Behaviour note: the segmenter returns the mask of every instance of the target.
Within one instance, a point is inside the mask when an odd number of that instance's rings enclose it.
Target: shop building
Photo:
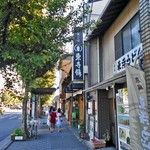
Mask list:
[[[65,88],[67,87],[71,80],[70,72],[72,67],[72,60],[71,56],[67,56],[66,58],[62,59],[61,58],[58,64],[58,72],[57,77],[58,81],[57,81],[58,86],[57,90],[58,90],[57,94],[55,91],[55,95],[56,95],[54,99],[52,100],[55,101],[56,105],[56,108],[61,108],[61,109],[64,114],[66,110],[65,105],[66,107],[66,99],[71,95],[67,95],[65,92]]]
[[[64,59],[59,61],[59,68],[58,66],[59,72],[59,78],[60,76],[59,83],[59,92],[58,96],[57,96],[53,99],[56,100],[57,105],[56,108],[61,108],[65,115],[67,120],[71,123],[70,124],[74,126],[74,127],[78,127],[81,121],[82,123],[84,119],[84,103],[82,94],[83,86],[83,80],[73,80],[72,75],[75,70],[75,68],[73,71],[72,66],[75,64],[72,62],[72,58],[73,57],[69,56],[68,57]],[[57,101],[56,99],[57,97]]]
[[[138,57],[140,61],[139,67],[142,68],[142,53],[143,51],[141,34],[140,29],[141,25],[140,18],[139,4],[139,0],[121,0],[117,1],[113,0],[110,0],[102,12],[99,19],[103,20],[88,36],[87,42],[89,46],[85,47],[85,48],[88,53],[87,57],[88,59],[88,72],[87,83],[88,87],[83,90],[85,97],[86,101],[85,105],[86,113],[86,126],[87,126],[86,130],[89,134],[90,138],[95,138],[102,139],[104,134],[109,130],[111,146],[112,145],[121,150],[124,149],[130,149],[130,125],[129,104],[127,79],[126,70],[127,65],[131,66],[135,66]]]

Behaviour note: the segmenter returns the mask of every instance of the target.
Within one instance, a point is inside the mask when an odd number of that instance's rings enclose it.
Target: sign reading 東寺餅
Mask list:
[[[80,28],[75,28],[74,31],[74,53],[73,62],[73,66],[72,71],[73,69],[73,80],[83,80],[83,36],[82,29]]]

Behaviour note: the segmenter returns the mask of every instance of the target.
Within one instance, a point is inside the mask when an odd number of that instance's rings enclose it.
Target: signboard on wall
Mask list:
[[[121,72],[125,70],[126,65],[134,66],[135,61],[137,57],[141,55],[142,51],[142,44],[140,44],[133,49],[121,57],[117,60],[115,62],[113,66],[113,73],[116,74]]]
[[[129,101],[129,106],[130,124],[130,146],[132,149],[147,150],[150,148],[150,124],[148,112],[148,108],[146,92],[145,76],[144,72],[140,70],[135,68],[136,67],[127,66],[126,70],[127,78],[128,93]]]
[[[83,36],[82,29],[80,28],[75,28],[74,33],[74,53],[73,62],[73,66],[72,71],[73,69],[73,80],[83,80]]]

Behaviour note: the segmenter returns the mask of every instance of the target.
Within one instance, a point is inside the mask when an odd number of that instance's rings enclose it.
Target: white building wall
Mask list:
[[[91,75],[90,73],[91,81],[90,85],[91,84],[92,85],[97,83],[98,81],[98,57],[99,59],[98,54],[98,47],[99,49],[97,42],[98,44],[98,42],[97,38],[96,38],[92,40],[90,44],[90,71]]]
[[[93,20],[97,21],[102,13],[107,4],[109,0],[102,0],[104,1],[100,1],[94,2],[89,4],[90,6],[89,10],[90,8],[92,12],[89,14],[86,21],[88,22],[89,20]],[[93,31],[90,30],[88,30],[88,34],[89,34]]]
[[[104,76],[104,80],[106,80],[112,77],[113,77],[113,65],[115,61],[115,51],[114,40],[114,36],[125,26],[134,15],[138,12],[139,7],[138,3],[139,4],[138,0],[134,0],[132,1],[131,1],[120,15],[117,20],[116,20],[105,34],[103,38],[102,44],[103,46],[103,54],[104,62],[103,60]]]

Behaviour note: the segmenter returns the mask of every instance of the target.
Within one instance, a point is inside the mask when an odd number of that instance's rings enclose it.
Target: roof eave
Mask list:
[[[123,10],[130,0],[110,0],[108,4],[106,6],[99,19],[99,20],[103,21],[98,25],[97,25],[96,29],[93,30],[89,36],[88,39],[89,40],[98,36],[103,36],[104,34],[113,23],[120,14],[122,10]]]

